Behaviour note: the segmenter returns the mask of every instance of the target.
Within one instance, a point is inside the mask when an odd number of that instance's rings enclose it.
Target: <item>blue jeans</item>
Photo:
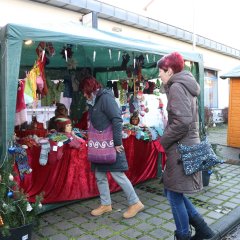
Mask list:
[[[139,199],[131,183],[125,174],[126,173],[120,172],[110,172],[113,178],[123,190],[127,198],[128,204],[129,206],[134,204],[138,202],[140,200]],[[110,191],[106,172],[100,172],[96,170],[95,173],[98,188],[100,195],[101,204],[104,205],[111,205],[111,202]]]
[[[195,207],[187,197],[182,193],[174,192],[167,189],[164,189],[165,194],[170,204],[176,227],[176,232],[180,235],[184,235],[188,234],[189,230],[189,218],[191,218],[197,215],[198,215],[198,213]]]

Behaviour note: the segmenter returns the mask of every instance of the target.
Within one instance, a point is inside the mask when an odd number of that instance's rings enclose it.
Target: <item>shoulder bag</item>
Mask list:
[[[207,138],[205,130],[200,117],[200,129],[202,138],[200,143],[189,146],[178,143],[178,150],[181,156],[180,161],[182,162],[183,166],[184,172],[186,175],[190,175],[197,172],[211,168],[211,167],[221,163],[224,163],[224,160],[218,158],[215,153],[212,147]],[[192,99],[196,98],[196,102],[197,100],[196,96]],[[195,106],[198,106],[198,102],[196,103],[197,105]],[[197,113],[199,112],[196,109]],[[193,109],[193,104],[192,107]]]
[[[113,139],[113,135],[112,124],[109,125],[105,130],[101,131],[96,130],[93,126],[91,122],[90,123],[88,131],[88,160],[93,163],[104,164],[111,164],[115,162],[116,162],[116,152]]]

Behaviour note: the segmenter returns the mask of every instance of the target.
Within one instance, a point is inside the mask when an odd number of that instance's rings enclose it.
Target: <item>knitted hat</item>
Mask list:
[[[65,132],[65,128],[67,124],[71,124],[71,120],[68,118],[56,118],[55,120],[58,133],[59,132]]]

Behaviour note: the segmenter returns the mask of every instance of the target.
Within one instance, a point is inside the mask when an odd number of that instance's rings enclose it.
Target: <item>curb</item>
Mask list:
[[[218,240],[222,239],[225,235],[232,231],[236,226],[240,224],[240,207],[237,207],[237,208],[231,211],[228,215],[224,216],[215,223],[210,226],[212,229],[216,234],[211,240]]]

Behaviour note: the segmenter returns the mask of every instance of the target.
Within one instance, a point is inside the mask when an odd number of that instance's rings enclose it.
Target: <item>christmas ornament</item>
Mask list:
[[[8,148],[8,151],[10,154],[14,154],[16,149],[16,147],[12,146]]]
[[[9,175],[9,180],[12,181],[14,180],[14,178],[12,174]]]
[[[31,207],[30,203],[27,203],[27,211],[29,212],[33,210],[32,205]]]
[[[38,207],[41,209],[43,207],[41,203],[39,203]]]
[[[0,226],[3,226],[4,224],[3,219],[0,214]]]
[[[12,198],[14,194],[13,195],[13,191],[9,191],[7,194],[8,198]]]

